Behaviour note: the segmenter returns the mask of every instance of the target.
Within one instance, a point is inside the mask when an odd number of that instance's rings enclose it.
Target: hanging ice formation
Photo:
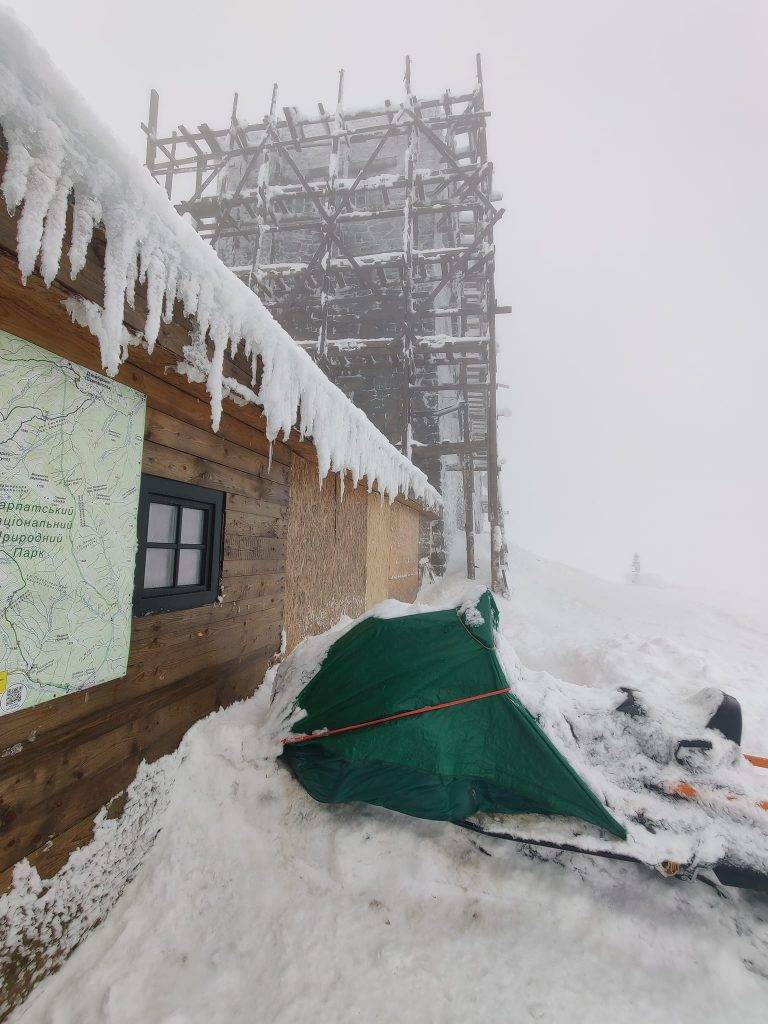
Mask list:
[[[224,396],[257,403],[264,411],[270,441],[296,427],[302,437],[311,437],[316,448],[321,479],[330,471],[349,472],[354,485],[364,478],[392,501],[399,494],[415,496],[434,508],[441,500],[422,472],[415,468],[331,382],[265,309],[258,297],[221,262],[211,247],[178,215],[162,188],[136,163],[92,112],[19,21],[5,9],[0,12],[0,122],[9,150],[1,187],[9,212],[19,209],[17,258],[24,282],[38,265],[45,284],[50,285],[58,273],[64,250],[68,203],[73,202],[72,225],[67,253],[72,278],[83,269],[94,228],[102,224],[106,239],[103,310],[89,303],[73,313],[98,337],[104,371],[114,377],[127,354],[128,333],[124,325],[124,305],[133,306],[136,281],[146,286],[147,313],[142,335],[151,354],[162,322],[170,322],[177,301],[197,325],[181,369],[196,380],[204,379],[211,403],[213,429],[218,430]],[[224,356],[241,348],[250,361],[255,388],[257,359],[261,359],[262,375],[258,393],[224,375]]]

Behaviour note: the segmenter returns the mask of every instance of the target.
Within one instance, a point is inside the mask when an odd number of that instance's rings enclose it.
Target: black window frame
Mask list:
[[[139,616],[167,611],[188,609],[216,602],[218,598],[221,570],[225,496],[224,492],[149,474],[142,474],[140,489],[137,527],[138,539],[134,585],[133,614]],[[144,584],[146,553],[151,548],[175,550],[173,578],[177,579],[180,550],[186,549],[203,550],[203,570],[201,583],[163,588],[146,588]],[[148,542],[149,504],[165,504],[177,507],[175,539],[173,543]],[[196,508],[204,511],[203,544],[181,543],[182,508]]]

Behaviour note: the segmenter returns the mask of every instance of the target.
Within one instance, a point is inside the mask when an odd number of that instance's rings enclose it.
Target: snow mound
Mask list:
[[[601,840],[594,829],[572,819],[535,816],[483,816],[483,826],[528,837],[598,849],[609,847],[657,867],[669,860],[694,870],[708,868],[721,861],[768,872],[768,774],[746,762],[738,745],[705,726],[718,705],[722,692],[713,686],[688,695],[670,688],[662,678],[632,691],[590,687],[564,682],[545,672],[529,671],[517,665],[513,650],[500,639],[500,653],[516,674],[511,686],[568,760],[628,831],[626,842]],[[709,751],[678,746],[690,740],[710,743]],[[634,703],[632,714],[618,709],[629,699]]]
[[[196,336],[187,348],[181,370],[196,380],[204,380],[211,400],[213,429],[218,430],[223,397],[230,395],[263,407],[270,441],[296,426],[303,437],[311,437],[317,450],[321,479],[330,471],[350,472],[355,486],[362,477],[390,498],[409,493],[436,508],[441,500],[424,475],[387,440],[326,376],[271,316],[254,293],[221,262],[211,247],[178,215],[164,191],[117,142],[12,13],[0,8],[0,124],[9,148],[1,189],[10,213],[21,207],[18,223],[18,261],[23,280],[33,272],[39,257],[40,274],[50,286],[61,264],[70,196],[74,201],[68,257],[73,278],[83,269],[93,230],[103,224],[106,240],[103,311],[92,305],[76,314],[99,339],[103,369],[114,377],[127,354],[124,307],[133,304],[136,282],[146,283],[147,313],[143,334],[151,354],[162,322],[170,322],[177,300],[196,325]],[[257,358],[261,359],[263,374],[258,394],[223,375],[225,353],[235,354],[241,345],[252,366],[252,383],[257,380]]]

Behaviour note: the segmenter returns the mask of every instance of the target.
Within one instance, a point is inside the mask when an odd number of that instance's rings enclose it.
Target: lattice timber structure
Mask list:
[[[158,133],[158,93],[151,92],[145,164],[222,258],[260,297],[275,317],[386,435],[418,464],[446,497],[444,520],[433,525],[428,556],[437,575],[445,569],[447,539],[455,529],[465,532],[468,575],[475,578],[475,533],[489,534],[493,589],[506,590],[503,514],[499,490],[497,447],[496,313],[509,311],[495,304],[493,230],[504,210],[498,208],[487,151],[482,66],[478,55],[476,84],[471,92],[422,100],[412,92],[410,57],[406,59],[404,100],[365,110],[344,109],[344,72],[340,72],[335,110],[319,105],[311,118],[286,105],[278,115],[277,84],[273,87],[269,114],[254,123],[240,119],[236,94],[229,123],[219,130],[202,123],[193,131],[182,125],[164,137]]]

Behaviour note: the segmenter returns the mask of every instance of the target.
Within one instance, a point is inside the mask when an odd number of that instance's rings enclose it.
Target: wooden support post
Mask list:
[[[153,171],[155,163],[156,153],[157,149],[156,142],[158,123],[159,105],[159,94],[155,89],[151,89],[150,94],[147,128],[147,137],[145,163],[148,168]]]
[[[172,198],[173,172],[173,166],[175,157],[177,140],[177,135],[176,131],[172,131],[172,140],[170,154],[170,158],[165,178],[165,189],[169,199]]]
[[[478,109],[484,109],[484,94],[482,64],[481,54],[479,52],[476,56],[477,88],[477,97],[476,104]],[[483,121],[478,130],[478,153],[480,160],[483,165],[487,160],[487,146],[486,139],[485,122]]]
[[[401,449],[406,456],[411,457],[411,398],[410,387],[414,356],[414,340],[413,264],[414,256],[413,234],[414,230],[414,182],[416,131],[415,124],[411,123],[408,128],[405,171],[406,187],[403,215],[404,223],[403,292],[403,335],[402,358],[403,376],[402,389],[401,430]],[[411,91],[411,58],[406,55],[405,74],[404,79],[408,105],[412,111],[417,103]]]
[[[488,382],[487,473],[491,566],[491,585],[494,592],[508,598],[508,585],[506,573],[506,546],[504,538],[504,520],[498,476],[497,395],[497,342],[495,318],[497,309],[493,268],[486,285],[489,342],[488,351]],[[475,109],[484,109],[484,91],[481,54],[476,55],[477,81]],[[485,126],[484,120],[478,128],[477,149],[481,164],[487,163],[487,150]],[[494,210],[491,202],[492,190],[492,169],[483,178],[481,187],[486,195],[490,211]],[[491,246],[493,241],[493,227],[498,217],[492,213],[489,220]]]
[[[491,340],[489,346],[488,438],[487,459],[488,500],[491,556],[491,585],[494,592],[508,597],[508,585],[506,577],[506,552],[505,547],[503,514],[498,484],[497,395],[497,358],[495,316],[495,295],[493,277],[488,284],[489,294],[489,332]]]
[[[474,515],[473,499],[474,477],[473,457],[471,449],[460,456],[463,473],[462,481],[463,485],[465,528],[467,577],[471,580],[475,579]],[[462,402],[460,411],[461,439],[466,446],[471,444],[467,383],[467,371],[466,366],[462,364],[460,368],[460,383],[462,387]]]
[[[345,73],[343,67],[339,72],[339,77],[337,93],[337,112],[341,111],[343,102],[344,82],[344,77]]]
[[[257,198],[256,205],[256,234],[248,282],[249,287],[253,288],[258,277],[259,266],[261,259],[261,248],[264,231],[264,224],[268,214],[266,199],[271,167],[271,150],[268,144],[268,134],[265,128],[262,140],[256,150],[251,156],[237,185],[234,194],[235,200],[242,191],[257,161],[260,161],[256,181]],[[276,111],[278,92],[278,83],[273,83],[269,111],[264,121],[273,127],[276,121]]]
[[[195,191],[196,195],[201,195],[203,187],[203,175],[205,164],[205,160],[204,156],[199,156],[197,160],[195,184]]]
[[[331,263],[333,256],[335,234],[334,225],[336,218],[337,196],[337,182],[340,172],[343,173],[340,163],[342,156],[343,134],[343,104],[344,70],[340,69],[339,74],[336,105],[333,131],[331,135],[328,168],[328,182],[325,203],[328,218],[324,228],[326,240],[325,252],[322,258],[323,269],[320,302],[320,327],[318,333],[318,358],[322,365],[325,361],[329,316],[328,301],[331,291]]]

